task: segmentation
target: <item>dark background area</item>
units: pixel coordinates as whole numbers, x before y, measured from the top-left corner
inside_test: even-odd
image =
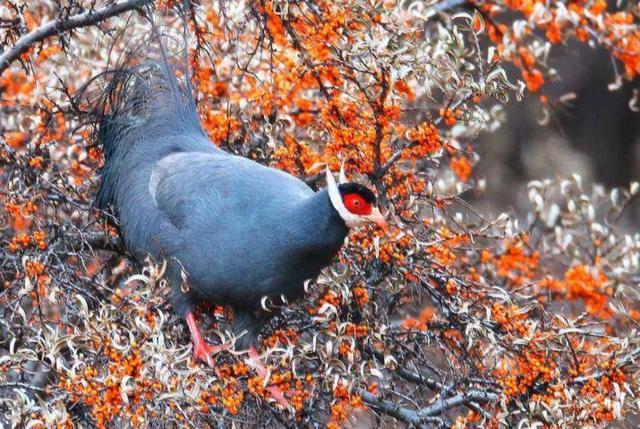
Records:
[[[531,180],[569,176],[573,173],[581,174],[584,184],[601,183],[608,187],[625,186],[640,178],[638,166],[640,162],[640,113],[631,110],[629,104],[633,96],[633,89],[640,86],[639,81],[624,81],[619,89],[613,91],[608,87],[615,82],[615,65],[609,53],[603,49],[590,47],[580,43],[571,43],[553,51],[549,59],[548,67],[556,69],[558,78],[547,82],[540,93],[548,96],[551,115],[546,125],[540,126],[541,105],[538,97],[527,97],[524,102],[511,101],[505,108],[507,120],[497,131],[479,136],[477,149],[482,159],[476,169],[477,176],[487,179],[487,193],[475,202],[481,207],[491,207],[492,211],[512,209],[520,213],[527,203],[526,183]],[[562,101],[563,96],[571,93],[575,94],[574,100]]]

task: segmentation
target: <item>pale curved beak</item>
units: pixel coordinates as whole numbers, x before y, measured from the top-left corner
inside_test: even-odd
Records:
[[[380,211],[379,208],[375,207],[372,211],[370,215],[365,216],[366,220],[373,223],[385,231],[387,231],[388,225],[386,220]]]

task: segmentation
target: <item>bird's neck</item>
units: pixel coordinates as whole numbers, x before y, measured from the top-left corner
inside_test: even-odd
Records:
[[[303,233],[299,239],[304,243],[312,245],[318,252],[323,250],[336,252],[342,244],[349,230],[342,219],[332,205],[327,189],[325,188],[317,193],[306,201],[300,208],[298,215],[300,224],[304,227],[299,230]]]

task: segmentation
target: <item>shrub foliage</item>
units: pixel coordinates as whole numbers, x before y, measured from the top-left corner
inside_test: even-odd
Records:
[[[603,427],[632,415],[638,404],[640,235],[625,233],[619,224],[639,185],[611,191],[581,183],[578,176],[529,183],[530,212],[523,215],[481,213],[465,200],[485,193],[486,183],[473,172],[479,160],[474,137],[500,126],[506,101],[533,96],[547,115],[556,101],[545,96],[545,83],[556,76],[550,59],[557,44],[584,42],[610,51],[622,84],[637,85],[640,68],[639,10],[633,1],[610,6],[603,0],[542,2],[538,0],[342,1],[326,0],[162,1],[6,1],[0,7],[0,425],[12,427],[233,426],[270,425],[336,428],[351,425],[402,424],[419,427]],[[265,380],[248,368],[241,352],[222,352],[216,356],[219,374],[192,361],[188,331],[169,305],[162,260],[139,266],[128,257],[117,235],[117,220],[93,206],[102,154],[91,138],[88,103],[74,95],[93,75],[113,67],[126,49],[149,33],[149,15],[179,33],[184,22],[190,39],[189,59],[203,124],[215,145],[293,174],[319,189],[325,164],[375,188],[390,222],[390,230],[360,229],[352,232],[334,264],[308,286],[308,296],[298,303],[268,303],[279,311],[261,336],[261,351],[271,368]],[[201,307],[211,342],[230,342],[226,323],[233,315],[220,305]],[[266,385],[279,385],[291,404],[286,409],[272,402]]]

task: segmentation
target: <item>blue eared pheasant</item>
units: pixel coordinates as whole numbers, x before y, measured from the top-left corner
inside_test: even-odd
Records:
[[[212,365],[211,353],[219,350],[204,342],[194,316],[194,306],[202,301],[230,306],[234,312],[234,332],[247,331],[236,343],[237,348],[251,347],[260,329],[270,315],[262,310],[261,300],[264,296],[294,300],[304,295],[304,281],[317,277],[339,250],[350,228],[372,222],[382,226],[386,223],[377,207],[375,195],[367,188],[355,183],[337,183],[327,169],[327,187],[316,193],[300,180],[286,173],[228,153],[216,147],[205,134],[199,120],[188,70],[183,69],[181,78],[176,77],[176,66],[170,66],[161,46],[163,60],[122,67],[109,73],[110,79],[99,104],[100,118],[96,136],[103,148],[105,157],[97,203],[102,208],[112,207],[120,222],[121,232],[127,249],[141,262],[147,257],[168,261],[167,275],[172,287],[172,300],[176,311],[185,318],[193,340],[195,358]]]

